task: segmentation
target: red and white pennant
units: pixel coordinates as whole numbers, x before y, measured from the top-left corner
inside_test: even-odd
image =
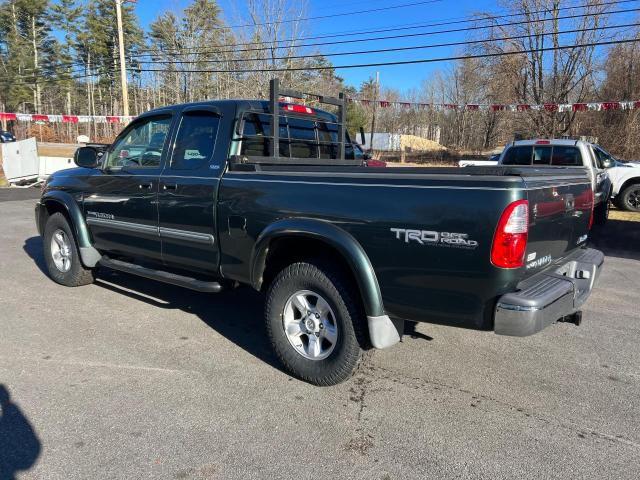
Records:
[[[442,111],[450,110],[465,111],[499,111],[522,112],[532,110],[536,111],[559,112],[596,111],[625,110],[640,109],[640,101],[618,101],[606,102],[572,103],[561,104],[557,103],[533,104],[460,104],[436,103],[393,102],[382,100],[353,99],[349,97],[348,102],[360,104],[366,106],[376,105],[382,108],[411,109]]]
[[[95,122],[96,123],[128,123],[135,117],[131,116],[99,116],[77,115],[69,115],[57,114],[53,115],[47,114],[30,114],[16,113],[0,112],[0,120],[11,121],[51,123],[70,123],[74,124]]]
[[[453,110],[460,111],[496,111],[522,112],[532,110],[536,111],[559,112],[628,110],[640,109],[640,101],[619,101],[560,104],[556,103],[534,104],[460,104],[438,103],[420,103],[399,101],[375,100],[347,98],[347,102],[369,106],[376,105],[382,108],[409,109],[441,111]],[[135,116],[105,116],[50,114],[29,114],[0,112],[0,120],[45,123],[115,123],[128,124]]]

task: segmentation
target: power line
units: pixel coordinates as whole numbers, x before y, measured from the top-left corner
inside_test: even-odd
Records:
[[[316,16],[304,17],[267,22],[247,24],[235,25],[211,28],[210,30],[222,30],[226,29],[250,27],[273,25],[277,25],[287,23],[292,23],[311,20],[320,20],[330,18],[379,12],[383,11],[394,10],[400,8],[406,8],[416,6],[442,2],[444,0],[426,0],[422,1],[402,4],[385,7],[381,7],[356,11],[346,12]]]
[[[492,58],[519,55],[530,53],[567,50],[570,49],[635,43],[639,43],[640,39],[636,38],[624,39],[600,42],[591,42],[580,44],[564,45],[534,49],[528,49],[515,51],[445,57],[400,61],[342,65],[328,66],[313,66],[281,68],[232,70],[225,70],[195,69],[179,72],[182,73],[250,73],[265,72],[304,71],[315,71],[390,66],[421,64],[449,61],[454,61],[471,59]],[[150,72],[164,72],[164,69],[144,69],[141,71]]]
[[[233,70],[225,69],[193,69],[181,71],[180,73],[246,73],[269,72],[296,71],[309,70],[316,71],[374,67],[419,64],[472,59],[489,58],[518,55],[529,53],[552,51],[557,51],[580,48],[635,43],[640,42],[638,38],[625,39],[597,42],[591,42],[580,44],[564,45],[534,49],[528,49],[506,52],[498,52],[481,54],[465,55],[401,61],[385,62],[379,62],[360,64],[321,66],[286,67]],[[150,72],[165,72],[165,69],[142,69],[139,71]],[[92,75],[79,76],[78,78],[84,78]]]
[[[530,35],[514,36],[463,41],[421,45],[405,47],[397,47],[381,49],[366,50],[320,54],[300,55],[295,56],[263,58],[220,60],[214,60],[184,61],[178,60],[156,61],[143,61],[137,63],[144,64],[190,64],[213,63],[232,63],[267,60],[301,59],[312,58],[316,58],[383,53],[458,46],[467,45],[475,45],[490,42],[496,42],[528,38]],[[612,25],[579,29],[574,29],[555,32],[559,34],[566,34],[600,30],[619,29],[640,26],[639,22],[630,24]],[[92,77],[100,77],[101,73],[93,73],[77,75],[80,71],[76,71],[74,75],[59,79],[59,81]],[[166,71],[145,68],[141,68],[130,67],[129,70],[135,72]],[[499,25],[498,26],[511,25],[515,23],[519,25],[533,22],[532,20]],[[560,17],[557,19],[580,17],[584,17],[585,14]],[[623,10],[624,12],[631,11],[640,11],[640,8]],[[33,74],[23,76],[23,78],[35,78]],[[192,70],[183,70],[183,72],[194,71]],[[549,21],[554,19],[547,19],[541,21]],[[235,71],[241,72],[244,70],[236,70]],[[219,70],[212,70],[213,73]]]
[[[379,49],[342,52],[312,54],[306,55],[280,56],[264,58],[237,59],[229,60],[212,60],[208,59],[184,61],[180,60],[168,60],[146,61],[138,62],[142,64],[181,64],[224,63],[249,62],[254,61],[320,58],[338,56],[344,56],[395,52],[435,48],[461,46],[522,39],[531,37],[527,33],[523,35],[463,41],[420,45]],[[581,33],[590,31],[618,29],[640,26],[640,23],[629,23],[631,24],[612,25],[575,29],[553,32],[541,32],[541,34],[560,34]],[[633,11],[640,11],[639,7]]]
[[[419,26],[390,28],[341,34],[314,36],[286,39],[282,40],[240,43],[224,45],[224,47],[233,47],[271,43],[294,42],[307,39],[316,39],[360,35],[372,33],[384,33],[411,29],[453,25],[462,23],[481,22],[517,17],[526,15],[522,13],[498,15],[481,18],[465,17],[467,19],[418,25]],[[401,38],[444,33],[450,33],[487,28],[486,24],[472,27],[409,34],[328,42],[320,42],[292,45],[285,48],[294,47],[298,48],[303,47],[331,45]],[[228,53],[270,50],[274,48],[273,46],[246,49],[222,50],[207,50],[190,51],[196,49],[182,49],[176,53],[171,51],[176,49],[164,50],[155,50],[159,53],[142,53],[131,54],[130,57],[152,57],[160,54],[171,55],[183,55],[217,53]],[[563,7],[556,9],[560,11],[603,6],[607,6],[637,2],[639,0],[613,0],[613,1]],[[548,9],[528,12],[529,15],[548,13]],[[575,18],[589,14],[584,13],[571,16],[560,17],[557,19]],[[632,10],[617,10],[606,12],[608,14],[624,13]],[[500,26],[516,25],[521,22],[510,22]],[[149,51],[152,49],[141,49],[140,52]],[[532,21],[546,21],[542,19]]]
[[[310,43],[297,45],[296,48],[305,47],[356,43],[394,39],[419,37],[478,30],[487,28],[486,24],[474,26],[425,32],[339,41]],[[271,50],[271,47],[260,47],[260,48],[225,50],[212,50],[189,53],[184,51],[170,54],[175,56],[190,55],[194,54],[229,53]],[[596,6],[603,6],[636,2],[639,0],[616,0],[607,2],[560,7],[558,11],[571,10]],[[128,58],[132,61],[140,64],[159,63],[200,63],[200,61],[175,61],[141,60],[137,57],[157,56],[153,54],[129,54]],[[552,21],[548,18],[539,20],[523,20],[493,25],[497,27],[513,26],[541,22]],[[472,22],[479,19],[471,19],[429,24],[414,28],[424,28],[428,26],[447,25]],[[74,62],[51,65],[48,68],[84,67],[84,62]],[[484,22],[499,19],[525,15],[521,13],[486,17],[478,20]],[[232,60],[209,60],[205,63],[245,62],[264,59],[234,59]],[[557,20],[580,18],[589,14],[581,13],[572,15],[558,16]],[[609,14],[627,13],[637,11],[639,9],[621,9],[607,12]],[[549,9],[529,12],[530,15],[548,12]],[[398,28],[376,30],[379,32],[401,30]],[[315,57],[341,55],[337,54],[315,55]],[[244,44],[231,44],[223,47],[231,47]]]
[[[640,39],[634,38],[626,39],[598,42],[591,42],[580,44],[566,45],[562,45],[555,47],[547,47],[535,49],[529,49],[507,52],[456,56],[402,61],[384,62],[380,62],[361,64],[322,66],[284,67],[234,70],[222,69],[210,70],[212,69],[196,69],[184,70],[179,73],[246,73],[269,72],[313,70],[336,70],[341,69],[392,66],[429,63],[447,61],[452,61],[470,59],[488,58],[517,55],[528,53],[565,50],[569,49],[612,45],[632,43],[639,43]],[[137,71],[150,72],[165,72],[165,69],[141,69]]]
[[[352,52],[343,52],[285,57],[276,57],[272,59],[299,58],[317,58],[327,56],[339,56],[409,50],[482,43],[486,41],[498,41],[525,37],[525,36],[512,38],[508,37],[501,39],[491,39],[472,41],[443,43],[439,44],[371,50],[364,50]],[[354,40],[343,42],[326,42],[330,43],[351,43],[357,41],[365,41],[382,40],[392,38],[400,38],[441,34],[459,31],[469,31],[487,27],[481,26],[473,26],[464,28],[434,31],[421,33]],[[263,60],[255,58],[250,59],[211,60],[189,61],[137,61],[141,64],[151,64],[156,63],[169,64],[174,63],[178,64],[201,63],[230,63]],[[589,14],[581,13],[572,15],[560,16],[555,19],[527,20],[494,25],[500,27],[574,18],[580,18]],[[78,79],[92,77],[100,77],[99,73],[77,75],[81,71],[75,71],[73,75],[60,80]],[[609,11],[609,14],[636,12],[640,8]],[[602,27],[602,29],[621,28],[628,26],[635,26],[636,24]],[[160,70],[131,68],[128,70],[139,71],[158,71]],[[588,30],[574,30],[558,33],[571,33]],[[595,4],[580,6],[584,8],[597,5]],[[580,7],[561,7],[565,10]],[[628,1],[610,2],[611,3],[628,3]],[[218,70],[221,72],[231,72],[232,70]],[[252,70],[233,70],[240,72]],[[60,67],[60,64],[52,67]],[[32,77],[32,74],[24,77]],[[326,68],[334,68],[330,66]]]

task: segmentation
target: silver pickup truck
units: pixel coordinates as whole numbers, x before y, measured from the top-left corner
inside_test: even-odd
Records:
[[[595,200],[594,221],[596,225],[604,225],[608,218],[612,185],[607,169],[614,166],[614,161],[599,153],[599,146],[580,140],[556,139],[532,139],[515,141],[507,145],[497,160],[464,160],[459,162],[460,167],[475,166],[488,166],[501,165],[542,167],[546,166],[573,167],[585,167],[591,180]]]

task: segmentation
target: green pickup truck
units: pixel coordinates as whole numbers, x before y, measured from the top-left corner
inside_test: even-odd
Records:
[[[349,378],[366,348],[387,348],[401,339],[405,320],[446,324],[515,336],[530,335],[559,320],[580,322],[580,307],[588,297],[603,265],[603,253],[586,247],[595,202],[589,177],[582,168],[471,167],[467,168],[364,168],[344,129],[345,104],[343,96],[314,98],[334,108],[335,114],[301,104],[281,102],[282,96],[300,98],[303,94],[282,89],[272,81],[270,100],[221,100],[160,108],[137,117],[109,147],[89,146],[78,149],[74,158],[79,168],[57,172],[48,179],[36,208],[36,224],[43,238],[45,259],[52,280],[71,287],[91,283],[100,266],[203,292],[216,293],[244,284],[264,292],[266,332],[278,357],[291,374],[317,385],[331,385]]]

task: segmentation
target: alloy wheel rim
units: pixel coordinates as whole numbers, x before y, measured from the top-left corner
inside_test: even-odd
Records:
[[[628,197],[627,202],[631,207],[636,208],[640,208],[640,189],[635,189],[630,192],[630,193]]]
[[[68,237],[62,229],[57,229],[53,234],[51,241],[51,253],[53,261],[56,267],[60,272],[65,273],[69,271],[71,267],[72,253],[71,245]]]
[[[322,360],[328,357],[333,351],[336,345],[338,337],[337,321],[332,309],[326,300],[320,295],[310,290],[299,290],[289,297],[284,307],[282,316],[285,335],[298,354],[309,360]]]

